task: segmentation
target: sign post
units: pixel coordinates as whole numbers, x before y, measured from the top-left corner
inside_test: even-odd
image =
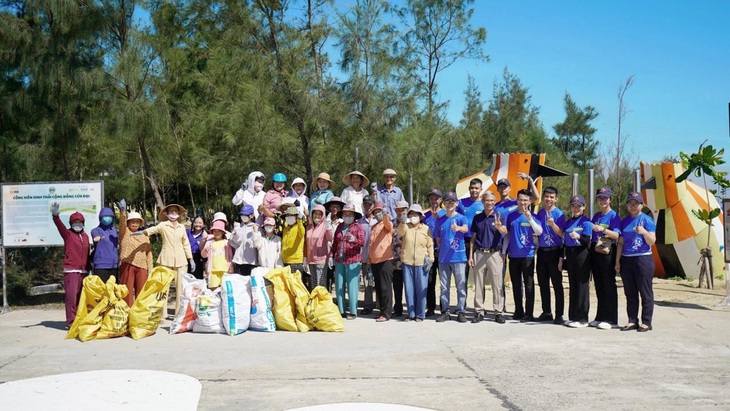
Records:
[[[103,181],[79,181],[75,182],[2,183],[1,209],[2,213],[2,234],[0,246],[2,261],[3,304],[2,313],[9,311],[7,292],[6,248],[64,246],[63,240],[57,230],[51,216],[51,205],[57,202],[60,206],[60,217],[65,225],[72,212],[81,212],[87,222],[97,221],[99,212],[103,203],[104,190]]]
[[[725,270],[724,274],[725,276],[726,296],[715,306],[721,307],[719,306],[725,307],[730,306],[730,279],[728,275],[730,271],[730,199],[725,198],[722,203],[722,211],[724,218],[724,243],[723,248],[724,252]]]

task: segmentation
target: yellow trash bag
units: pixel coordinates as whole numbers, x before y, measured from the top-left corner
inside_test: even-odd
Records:
[[[317,286],[311,293],[306,308],[306,317],[310,326],[317,330],[331,332],[344,332],[344,320],[339,312],[337,305],[333,303],[331,294],[322,286]]]
[[[293,294],[295,306],[295,317],[297,328],[299,332],[308,332],[311,328],[307,320],[306,313],[306,307],[310,296],[308,291],[302,281],[300,271],[296,271],[287,275],[289,293]]]
[[[109,306],[109,298],[105,295],[99,304],[97,304],[95,308],[84,317],[80,323],[78,329],[78,339],[83,342],[91,340],[95,338],[102,324],[103,317]]]
[[[294,331],[298,331],[297,324],[295,319],[296,311],[296,307],[294,295],[289,292],[287,275],[291,275],[289,267],[271,269],[265,277],[272,283],[274,290],[274,296],[272,310],[277,330]]]
[[[116,284],[115,276],[111,276],[106,285],[109,301],[108,308],[104,314],[101,323],[101,327],[97,333],[95,339],[104,339],[125,336],[128,332],[129,306],[123,298],[128,295],[128,289],[126,285],[122,284]]]
[[[167,267],[157,266],[152,271],[147,281],[139,294],[130,310],[129,317],[129,333],[134,340],[149,336],[155,333],[166,310],[167,297],[170,285],[176,273]]]
[[[76,338],[79,334],[79,326],[84,319],[102,300],[107,294],[106,287],[101,278],[95,275],[89,275],[83,279],[82,285],[83,285],[75,319],[66,335],[66,339],[71,339]]]

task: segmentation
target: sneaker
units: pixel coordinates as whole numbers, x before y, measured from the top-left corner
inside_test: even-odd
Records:
[[[404,319],[404,322],[410,322],[414,320],[413,318],[408,317]]]
[[[584,328],[589,326],[589,323],[582,321],[584,322],[576,321],[570,321],[567,325],[568,327],[573,328]]]
[[[591,327],[596,327],[598,326],[600,322],[596,320],[595,320],[593,321],[592,321],[588,324],[590,328]]]
[[[346,317],[347,320],[353,320],[357,318],[355,315],[349,314]]]
[[[504,324],[505,322],[505,320],[504,315],[500,314],[496,314],[495,317],[495,322],[499,323],[500,324]]]
[[[444,322],[448,320],[450,320],[450,316],[449,312],[444,312],[446,313],[442,313],[436,320],[436,322]]]
[[[467,322],[467,319],[464,313],[463,312],[459,312],[457,316],[457,320],[459,323],[463,323]]]
[[[610,330],[612,327],[610,323],[604,322],[600,322],[596,327],[597,329],[606,330]]]
[[[435,314],[434,310],[427,310],[425,314],[426,317],[431,317],[435,315]]]
[[[562,315],[554,318],[553,324],[558,325],[565,325],[565,321]]]
[[[484,320],[484,315],[480,313],[478,313],[472,320],[471,322],[474,323],[478,323]]]
[[[535,317],[531,315],[526,315],[520,319],[520,322],[524,323],[528,322],[532,322],[536,321]]]
[[[542,313],[537,319],[538,322],[549,322],[553,321],[553,317],[551,313]]]

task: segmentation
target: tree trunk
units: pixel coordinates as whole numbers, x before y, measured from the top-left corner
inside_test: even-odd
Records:
[[[164,207],[164,203],[162,198],[160,194],[158,186],[152,172],[151,165],[144,141],[144,138],[138,138],[138,143],[141,157],[143,162],[144,174],[147,179],[149,183],[156,201],[156,204],[160,209]]]

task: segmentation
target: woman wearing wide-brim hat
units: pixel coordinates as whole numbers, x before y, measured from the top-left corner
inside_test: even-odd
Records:
[[[309,208],[310,212],[313,211],[316,205],[321,205],[323,206],[334,197],[333,190],[335,186],[335,182],[333,181],[328,173],[322,172],[313,180],[312,187],[316,191],[312,192]]]
[[[348,319],[356,319],[359,287],[359,277],[362,259],[361,260],[362,249],[365,244],[365,230],[356,222],[362,216],[355,208],[353,204],[349,203],[342,209],[342,217],[343,221],[336,229],[332,246],[329,253],[329,257],[334,260],[336,285],[337,303],[340,313],[345,316],[345,287],[347,287],[349,310]]]
[[[158,234],[162,237],[162,248],[157,260],[158,265],[164,266],[176,272],[176,303],[175,314],[178,313],[180,306],[180,299],[182,292],[182,276],[187,272],[189,264],[191,272],[195,270],[196,266],[192,257],[191,246],[183,223],[186,217],[186,209],[177,204],[169,204],[162,208],[157,218],[162,221],[154,227],[150,227],[140,232],[133,233],[133,235],[143,234],[148,236]]]
[[[352,171],[344,176],[342,180],[347,187],[345,188],[340,196],[343,202],[347,204],[352,203],[358,213],[362,214],[363,210],[362,205],[364,197],[369,194],[365,187],[369,184],[369,180],[365,175],[358,171]]]

